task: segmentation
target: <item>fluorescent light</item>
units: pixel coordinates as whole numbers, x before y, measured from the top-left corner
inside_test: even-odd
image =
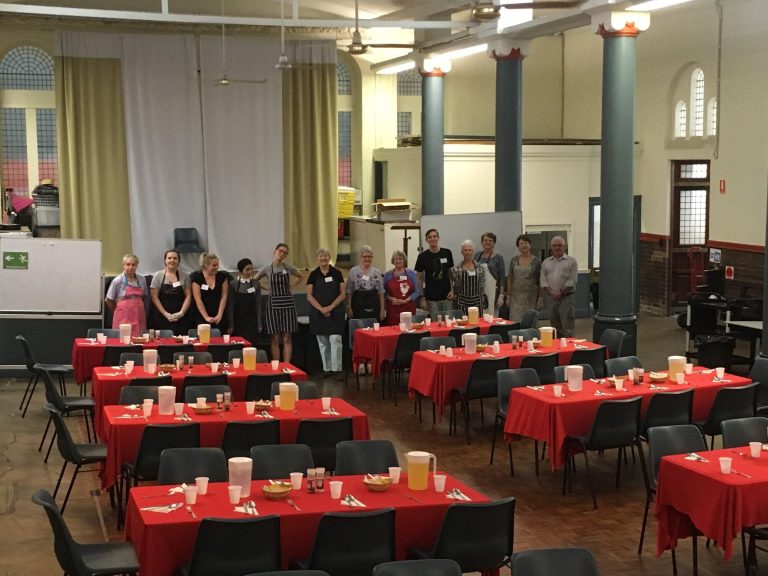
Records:
[[[634,11],[652,11],[670,7],[689,2],[693,0],[649,0],[633,5],[627,8],[627,10]]]
[[[411,60],[403,62],[384,67],[380,69],[376,70],[376,74],[380,74],[385,75],[390,74],[394,74],[415,68],[415,61]]]
[[[448,59],[441,55],[437,57],[424,59],[423,61],[422,68],[426,73],[431,73],[437,70],[446,73],[450,72],[452,68],[452,63],[450,59]]]
[[[452,60],[480,53],[487,52],[488,44],[479,44],[438,54],[440,58],[446,58]]]

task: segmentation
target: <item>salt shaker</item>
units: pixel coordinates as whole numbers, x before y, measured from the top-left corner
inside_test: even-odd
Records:
[[[223,411],[223,394],[216,394],[217,410],[221,411],[222,409]]]
[[[315,491],[319,493],[320,492],[324,492],[325,478],[324,480],[325,472],[324,466],[316,468],[315,487]]]
[[[231,392],[224,392],[223,397],[224,395],[224,410],[226,411],[230,411],[231,409]]]
[[[310,467],[307,471],[307,493],[311,494],[315,493],[316,469]]]

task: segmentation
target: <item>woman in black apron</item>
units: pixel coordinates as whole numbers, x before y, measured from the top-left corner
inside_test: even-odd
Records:
[[[323,364],[324,377],[333,373],[340,375],[342,370],[342,337],[345,325],[345,315],[343,303],[345,298],[343,274],[330,264],[330,252],[326,249],[322,248],[317,251],[316,256],[318,267],[310,273],[307,282],[307,299],[310,305],[310,333],[316,336]]]
[[[467,314],[470,307],[477,307],[482,315],[485,302],[485,270],[483,266],[478,264],[473,260],[474,252],[474,245],[470,240],[466,240],[461,244],[462,261],[452,269],[452,289],[457,301],[458,308]]]
[[[153,275],[150,287],[152,306],[150,317],[150,327],[159,330],[171,330],[175,334],[186,334],[188,329],[188,323],[185,316],[191,303],[190,278],[179,269],[180,255],[176,250],[167,250],[164,255],[165,268]]]
[[[301,274],[296,268],[285,262],[289,249],[286,244],[281,243],[276,246],[272,263],[262,268],[255,277],[257,281],[263,278],[268,282],[269,298],[266,312],[265,325],[267,333],[271,335],[271,359],[279,360],[281,342],[283,347],[283,358],[285,362],[290,362],[292,355],[292,343],[291,334],[298,330],[295,302],[290,289],[302,281]],[[290,276],[294,277],[293,286]]]
[[[260,305],[261,288],[254,276],[252,260],[245,258],[236,263],[240,276],[230,283],[230,311],[231,315],[229,324],[231,333],[237,336],[241,336],[256,346],[259,332],[261,328]]]
[[[225,315],[229,292],[228,286],[229,274],[219,270],[220,261],[216,255],[207,253],[202,255],[201,262],[201,270],[193,272],[190,276],[193,296],[195,302],[196,316],[193,326],[202,323],[210,324],[212,328],[217,328],[224,332],[227,328],[228,319]]]
[[[383,275],[378,269],[372,266],[373,258],[373,249],[367,245],[362,245],[359,254],[359,265],[352,268],[349,273],[348,281],[346,285],[347,297],[347,315],[351,318],[375,318],[378,322],[385,317],[385,309]]]

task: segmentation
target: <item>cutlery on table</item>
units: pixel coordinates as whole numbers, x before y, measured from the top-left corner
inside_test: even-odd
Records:
[[[408,493],[407,498],[414,501],[418,503],[422,503],[422,501],[417,498],[416,497],[409,494]]]
[[[470,501],[472,500],[457,488],[456,488],[449,490],[448,495],[453,497],[453,498],[465,501]]]
[[[687,454],[688,459],[691,459],[695,461],[707,463],[709,460],[705,458],[704,458],[697,454],[693,452]]]
[[[187,505],[186,508],[187,512],[189,512],[189,513],[194,520],[195,518],[196,520],[197,516],[190,505]]]
[[[736,454],[740,456],[744,456],[746,455],[742,452],[735,450],[732,449],[728,451],[735,454]]]
[[[740,471],[734,470],[736,469],[731,469],[731,474],[740,475],[750,479],[752,478],[752,476],[747,474]]]
[[[288,498],[287,500],[286,498],[286,503],[290,505],[292,507],[297,511],[301,511],[301,510],[295,503],[292,498]]]
[[[167,505],[160,506],[156,506],[144,507],[140,509],[143,511],[158,511],[165,510],[172,511],[181,507],[183,503],[178,502]]]

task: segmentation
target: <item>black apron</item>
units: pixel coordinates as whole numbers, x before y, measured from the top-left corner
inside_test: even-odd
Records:
[[[179,280],[179,286],[174,287],[172,283],[166,283],[165,271],[158,293],[158,298],[163,307],[167,312],[172,314],[180,311],[184,303],[185,295],[183,285],[179,274],[176,275]],[[183,317],[175,322],[171,322],[165,318],[157,308],[152,306],[151,325],[154,329],[161,329],[172,330],[174,334],[186,334],[188,329],[186,319]]]
[[[352,292],[351,299],[351,305],[354,318],[360,319],[363,318],[374,318],[378,320],[380,317],[380,305],[379,292],[374,289],[358,289]]]
[[[260,302],[260,285],[252,279],[244,283],[238,278],[233,305],[233,334],[237,336],[241,336],[246,339],[254,345],[258,340],[258,334],[260,330],[259,312]],[[240,288],[246,286],[255,289],[251,292],[241,292]]]
[[[458,306],[466,315],[468,312],[468,308],[474,306],[479,308],[480,313],[482,313],[483,293],[481,293],[478,273],[476,267],[473,275],[470,275],[468,270],[462,268],[461,277],[461,289],[457,299]]]
[[[309,311],[310,321],[310,333],[314,335],[323,335],[344,334],[345,322],[345,310],[342,302],[333,309],[329,317],[325,317],[321,312],[312,306]],[[321,282],[317,282],[312,285],[312,295],[321,306],[329,306],[340,294],[340,284],[337,279],[330,275],[331,268],[328,274]],[[326,279],[332,279],[332,282],[326,282]]]
[[[273,266],[271,266],[269,303],[266,315],[266,331],[270,334],[298,332],[298,326],[294,299],[290,289],[290,279],[286,269],[282,273],[275,274]]]
[[[212,288],[203,289],[203,286],[207,286],[204,275],[202,275],[200,287],[201,298],[204,308],[209,316],[217,316],[223,290],[228,289],[228,284],[226,280],[226,274],[222,273],[217,273],[215,277],[215,286]],[[220,322],[211,324],[211,327],[220,329],[222,333],[226,331],[228,323],[226,312]],[[207,323],[198,312],[198,324],[203,323]]]

